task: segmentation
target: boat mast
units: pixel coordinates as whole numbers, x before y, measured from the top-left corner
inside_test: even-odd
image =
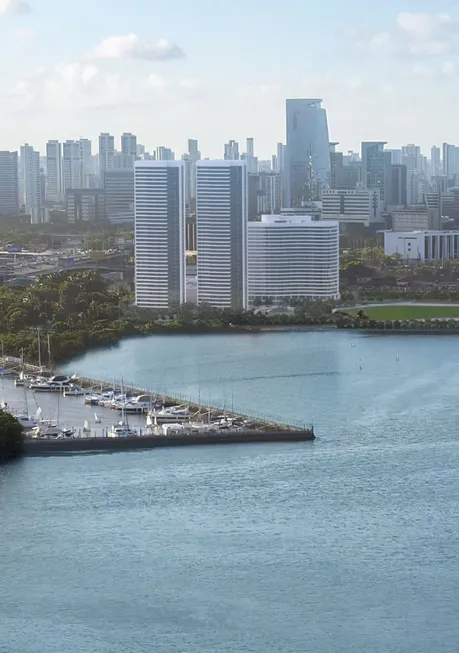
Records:
[[[48,333],[47,337],[48,355],[48,363],[49,369],[51,372],[52,367],[51,366],[51,349],[50,338],[50,334]]]
[[[37,330],[38,348],[38,362],[40,370],[41,372],[41,350],[40,331],[40,327],[38,327]]]

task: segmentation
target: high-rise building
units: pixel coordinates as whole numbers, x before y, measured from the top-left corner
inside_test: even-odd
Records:
[[[286,104],[287,140],[286,148],[287,170],[287,177],[285,205],[292,208],[304,206],[306,202],[316,199],[320,196],[320,188],[328,185],[330,173],[329,136],[326,110],[321,106],[322,99],[287,99]]]
[[[112,223],[130,223],[134,222],[134,167],[131,168],[106,170],[104,180],[106,215],[107,219]]]
[[[434,178],[440,176],[442,171],[441,168],[441,151],[439,147],[433,146],[431,149],[431,177]]]
[[[190,207],[194,207],[196,196],[196,164],[201,158],[201,153],[199,150],[198,141],[195,139],[188,139],[188,153],[181,158],[185,161],[186,191],[186,196],[187,202]]]
[[[246,154],[240,157],[245,159],[247,163],[247,169],[248,173],[257,173],[258,169],[258,160],[255,156],[254,143],[254,138],[247,138],[246,145]]]
[[[447,143],[443,143],[443,173],[449,177],[453,177],[456,172],[456,149],[457,149],[455,145],[451,145]]]
[[[0,216],[17,216],[19,212],[19,198],[18,175],[18,156],[17,152],[4,151],[0,151]]]
[[[273,214],[280,213],[281,205],[281,195],[280,174],[272,172],[260,172],[255,174],[250,172],[248,175],[248,213],[250,219],[264,214]]]
[[[224,160],[239,160],[240,158],[239,147],[239,143],[233,140],[231,140],[224,145]]]
[[[185,212],[184,165],[182,161],[166,161],[137,161],[135,165],[134,187],[135,199],[135,248],[136,256],[135,279],[136,306],[172,310],[185,302],[186,285],[185,280]]]
[[[322,219],[336,221],[343,223],[351,223],[362,224],[366,226],[381,220],[381,204],[380,195],[378,190],[360,189],[347,190],[339,189],[324,189],[322,192]]]
[[[101,133],[99,137],[99,171],[101,182],[103,184],[104,175],[105,171],[114,168],[114,158],[115,154],[114,137],[108,133]]]
[[[277,304],[286,299],[335,299],[339,298],[339,223],[331,221],[315,221],[309,216],[262,216],[261,221],[252,221],[248,223],[248,294],[249,306],[258,301],[270,300]]]
[[[83,186],[82,171],[83,173],[82,156],[82,151],[80,141],[67,140],[67,141],[63,143],[63,161],[62,165],[63,173],[63,192],[65,193],[70,189],[81,189]]]
[[[50,140],[46,146],[46,165],[47,173],[46,196],[47,201],[52,202],[58,202],[62,200],[62,147],[60,142],[56,140]]]
[[[134,157],[135,160],[137,156],[137,138],[134,134],[130,133],[123,133],[121,137],[121,154],[128,155]]]
[[[145,154],[146,150],[145,146],[141,144],[137,144],[136,151],[136,157],[139,158]]]
[[[406,208],[408,203],[407,182],[407,166],[403,164],[391,164],[391,174],[392,178],[391,181],[390,194],[387,200],[387,206]]]
[[[95,185],[94,182],[95,171],[94,166],[94,160],[92,154],[92,142],[88,139],[80,138],[78,142],[80,146],[81,168],[81,188],[91,188]]]
[[[128,169],[134,170],[134,165],[137,157],[132,154],[127,154],[120,152],[115,152],[113,160],[113,169],[125,169],[130,168]]]
[[[20,171],[22,195],[20,202],[24,207],[26,213],[31,215],[31,223],[36,224],[42,222],[41,189],[40,164],[40,154],[31,146],[26,144],[20,148]]]
[[[68,222],[72,224],[82,222],[103,222],[106,218],[105,195],[104,189],[69,189],[66,193],[66,209]]]
[[[156,160],[159,161],[168,161],[175,160],[175,155],[173,151],[169,148],[162,146],[158,146],[156,149]]]
[[[192,160],[197,161],[201,159],[201,152],[199,151],[199,147],[198,140],[194,139],[188,139],[188,153],[192,159]]]
[[[387,200],[390,194],[392,156],[390,152],[385,152],[385,142],[362,142],[362,182],[364,187],[371,190],[379,190],[382,203],[384,208],[387,206]]]
[[[197,162],[197,202],[196,209],[197,231],[197,240],[198,304],[207,303],[216,307],[240,310],[247,308],[247,226],[248,219],[247,194],[247,170],[245,161],[229,160],[214,160]]]

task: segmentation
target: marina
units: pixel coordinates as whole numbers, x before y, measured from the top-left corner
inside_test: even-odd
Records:
[[[205,406],[183,398],[156,394],[123,382],[102,382],[96,379],[69,377],[65,375],[52,375],[47,370],[21,365],[13,359],[3,359],[1,380],[1,407],[18,418],[24,429],[26,442],[25,451],[27,455],[51,455],[58,453],[89,451],[123,451],[131,449],[149,449],[154,447],[263,442],[290,442],[311,441],[315,439],[313,429],[275,423],[264,418],[237,414],[226,407]]]

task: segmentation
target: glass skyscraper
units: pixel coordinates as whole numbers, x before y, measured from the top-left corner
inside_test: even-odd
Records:
[[[321,185],[328,185],[330,173],[329,136],[326,110],[321,107],[322,99],[287,99],[286,104],[287,132],[286,157],[287,179],[285,204],[289,207],[300,207],[310,200],[315,199]]]

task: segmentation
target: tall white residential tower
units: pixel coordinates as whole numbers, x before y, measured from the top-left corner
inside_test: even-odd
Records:
[[[174,309],[185,302],[185,211],[184,166],[183,161],[137,161],[135,165],[134,180],[135,220],[135,300],[137,306],[164,309]]]
[[[32,223],[36,224],[42,222],[41,209],[41,188],[40,165],[40,154],[31,146],[26,144],[20,148],[20,184],[21,192],[20,203],[24,206],[26,213],[30,213]]]
[[[58,202],[62,200],[62,147],[60,142],[56,140],[52,140],[47,143],[46,148],[47,170],[46,200],[53,202]]]
[[[207,303],[216,307],[240,310],[247,308],[247,233],[248,211],[247,186],[247,170],[245,160],[206,160],[197,162],[197,201],[196,212],[197,238],[198,304]]]

